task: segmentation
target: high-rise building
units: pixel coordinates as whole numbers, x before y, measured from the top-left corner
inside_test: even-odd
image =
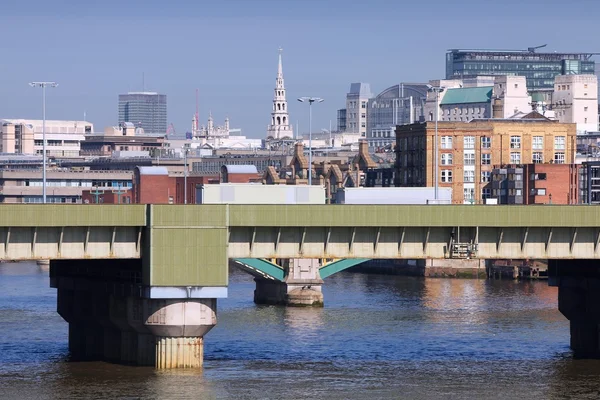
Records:
[[[290,125],[285,89],[282,67],[282,57],[281,55],[282,49],[279,49],[279,54],[278,71],[276,80],[276,84],[274,92],[273,108],[271,114],[271,123],[267,128],[267,139],[285,139],[283,138],[293,139],[294,135],[292,125]]]
[[[128,93],[119,95],[118,116],[118,120],[119,124],[127,122],[133,123],[136,128],[143,128],[145,133],[166,133],[167,129],[167,99],[166,95],[153,92],[130,92]]]
[[[551,91],[554,87],[554,78],[558,75],[568,75],[595,74],[595,64],[591,57],[595,54],[589,53],[538,53],[534,47],[526,50],[467,50],[453,49],[448,51],[446,55],[446,79],[453,79],[478,76],[505,75],[518,75],[527,77],[527,88],[531,91]]]

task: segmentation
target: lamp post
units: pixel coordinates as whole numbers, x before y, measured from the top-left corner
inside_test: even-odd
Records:
[[[431,85],[427,85],[429,91],[434,92],[436,97],[435,120],[434,152],[435,161],[434,164],[434,198],[437,203],[438,198],[439,186],[439,176],[438,178],[439,170],[439,162],[438,139],[438,130],[439,108],[439,94],[444,91],[445,87],[435,87]]]
[[[298,102],[309,102],[309,159],[308,182],[308,186],[312,185],[312,104],[315,102],[319,103],[324,101],[324,99],[316,97],[302,97],[298,98]]]
[[[43,122],[42,126],[43,144],[43,169],[42,173],[43,187],[43,203],[46,204],[46,166],[47,162],[46,147],[45,121],[46,107],[45,102],[46,94],[45,96],[46,87],[52,87],[54,88],[58,86],[58,84],[54,82],[32,82],[28,84],[32,87],[42,87]]]
[[[188,204],[187,203],[187,158],[187,154],[188,148],[184,146],[184,205]]]

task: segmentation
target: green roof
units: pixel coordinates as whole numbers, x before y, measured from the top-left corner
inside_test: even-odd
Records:
[[[533,92],[531,96],[532,96],[532,101],[535,102],[543,102],[545,99],[543,94],[538,92]]]
[[[493,87],[489,86],[489,87],[458,88],[447,89],[447,90],[441,101],[441,105],[458,104],[481,103],[486,103],[491,101]]]

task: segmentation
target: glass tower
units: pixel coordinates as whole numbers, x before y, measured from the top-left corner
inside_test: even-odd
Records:
[[[153,92],[129,92],[131,93],[119,95],[118,116],[118,120],[119,124],[126,122],[132,123],[137,127],[143,128],[145,133],[166,133],[167,129],[167,104],[166,95],[160,94]]]
[[[496,50],[460,50],[456,49],[450,50],[446,53],[446,79],[458,79],[484,75],[488,76],[499,75],[512,75],[525,76],[527,80],[527,86],[530,91],[552,90],[554,85],[554,76],[559,75],[582,74],[595,74],[595,63],[590,58],[595,54],[589,53],[536,53],[534,48],[518,51]]]

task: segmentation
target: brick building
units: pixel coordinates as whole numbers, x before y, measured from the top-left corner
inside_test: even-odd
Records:
[[[259,174],[256,165],[223,165],[221,168],[221,183],[253,183],[262,182],[262,174]]]
[[[491,197],[497,199],[498,204],[561,204],[566,205],[579,203],[579,179],[578,174],[579,166],[574,164],[526,164],[524,165],[515,165],[495,166],[492,172],[491,181],[488,185],[492,191]]]
[[[185,189],[184,182],[187,181],[187,204],[195,204],[196,200],[196,191],[195,189],[197,185],[213,183],[219,184],[219,176],[188,176],[186,180],[183,175],[171,176],[170,177],[166,167],[139,167],[134,170],[132,203],[141,204],[184,204]]]
[[[542,163],[563,164],[572,164],[574,159],[576,144],[576,124],[563,124],[551,121],[537,113],[530,113],[522,119],[484,119],[467,122],[438,122],[438,183],[440,187],[451,187],[453,203],[460,204],[482,203],[483,199],[491,196],[490,182],[493,165]],[[396,127],[396,141],[395,186],[434,186],[435,163],[434,152],[435,124],[430,122],[406,125]]]

